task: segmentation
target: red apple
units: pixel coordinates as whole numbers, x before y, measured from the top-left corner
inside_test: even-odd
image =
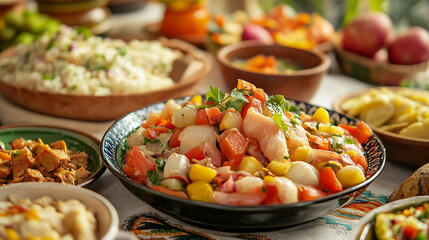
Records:
[[[343,48],[349,51],[368,57],[372,58],[376,52],[382,48],[389,40],[393,32],[393,26],[392,22],[389,17],[385,14],[380,12],[369,12],[361,15],[351,21],[343,30],[343,35],[342,42]]]
[[[397,36],[389,46],[388,49],[389,58],[389,62],[396,64],[417,64],[429,60],[429,33],[425,29],[418,27],[412,27],[405,32]]]

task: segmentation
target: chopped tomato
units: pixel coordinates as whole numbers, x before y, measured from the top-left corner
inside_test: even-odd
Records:
[[[205,108],[206,113],[211,126],[212,125],[219,124],[221,121],[223,116],[219,109],[216,107],[212,107],[208,108]]]
[[[362,144],[369,138],[373,135],[371,128],[365,123],[361,121],[357,126],[353,126],[344,124],[338,124],[338,126],[346,130],[353,136]]]
[[[169,142],[169,146],[173,148],[176,147],[180,146],[180,142],[179,139],[180,133],[184,130],[182,129],[179,128],[175,129]]]
[[[249,103],[246,104],[243,108],[241,114],[242,118],[244,119],[247,114],[248,109],[251,107],[253,107],[255,111],[262,114],[263,113],[262,106],[262,102],[259,100],[253,97],[249,97]]]
[[[275,184],[266,184],[265,186],[265,190],[266,196],[263,202],[263,204],[278,204],[282,202],[278,196],[278,192],[277,188]]]
[[[195,120],[195,124],[198,125],[210,125],[210,123],[205,109],[202,109],[198,110]]]
[[[299,201],[307,201],[317,199],[325,196],[327,194],[321,190],[313,186],[302,186],[298,187],[298,195]]]
[[[128,154],[128,157],[126,163],[123,167],[124,172],[133,180],[138,182],[145,183],[147,182],[147,172],[156,170],[156,166],[146,158],[144,154],[139,150],[137,146],[133,146]]]
[[[185,156],[189,159],[192,159],[201,160],[206,158],[204,154],[203,148],[199,146],[197,146],[193,148],[186,153],[185,152]]]
[[[319,170],[319,184],[321,188],[329,192],[334,193],[342,191],[343,189],[342,185],[336,176],[334,171],[329,165],[328,167],[324,167],[320,169]]]
[[[252,97],[258,99],[263,105],[266,102],[265,93],[263,89],[259,88],[258,88],[254,91],[254,95],[253,93]]]
[[[214,203],[215,202],[219,204],[228,205],[233,205],[250,206],[259,205],[264,201],[265,197],[265,193],[261,192],[263,191],[252,193],[243,193],[233,192],[229,193],[218,191],[214,191],[212,196],[213,196]]]
[[[163,127],[150,127],[152,128],[147,128],[144,133],[146,138],[152,139],[156,139],[160,134],[169,132],[170,130],[169,128]]]
[[[402,232],[405,238],[408,239],[416,239],[416,238],[418,234],[418,229],[412,224],[406,224],[403,228]]]
[[[151,187],[153,190],[166,194],[177,197],[184,199],[188,199],[188,198],[187,194],[183,191],[178,191],[172,190],[168,188],[156,185],[155,185]]]
[[[232,131],[223,138],[219,143],[219,145],[221,149],[224,153],[227,159],[229,160],[230,164],[232,170],[236,170],[238,166],[245,154],[246,153],[249,142],[249,140],[237,130],[238,131]]]

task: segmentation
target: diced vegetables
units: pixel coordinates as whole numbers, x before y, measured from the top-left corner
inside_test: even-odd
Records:
[[[320,108],[311,116],[299,110],[280,95],[268,96],[264,91],[245,81],[239,79],[237,87],[228,94],[224,93],[217,88],[211,87],[204,100],[199,96],[179,105],[173,101],[168,101],[163,111],[158,114],[149,114],[148,118],[127,140],[129,151],[124,159],[125,164],[123,169],[132,180],[147,185],[157,191],[177,197],[220,204],[249,206],[264,204],[285,204],[300,201],[309,201],[333,194],[365,181],[365,171],[368,165],[361,143],[373,135],[367,125],[362,122],[355,126],[332,124],[327,109]]]
[[[365,181],[365,176],[361,168],[357,167],[358,166],[349,165],[339,169],[336,175],[338,179],[344,187],[348,187],[356,185],[364,181]]]
[[[273,160],[275,161],[271,161],[267,166],[267,169],[277,176],[285,176],[289,170],[291,166],[291,162],[287,160]]]
[[[252,174],[253,174],[261,170],[263,166],[261,162],[259,162],[256,158],[249,156],[248,157],[244,157],[238,166],[238,170],[240,170],[248,172]]]
[[[191,168],[189,173],[189,177],[191,181],[195,182],[196,181],[200,181],[210,183],[216,175],[217,174],[216,170],[199,164],[194,164]]]

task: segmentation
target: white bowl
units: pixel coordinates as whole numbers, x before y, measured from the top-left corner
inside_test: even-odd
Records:
[[[0,201],[5,201],[9,195],[12,195],[18,199],[29,198],[30,200],[34,200],[43,196],[50,195],[56,200],[62,200],[75,199],[80,201],[95,213],[97,221],[98,236],[100,236],[100,239],[107,240],[121,239],[126,240],[137,240],[138,238],[133,234],[119,229],[119,219],[118,214],[114,206],[109,201],[99,194],[93,191],[75,186],[67,185],[59,183],[47,182],[40,183],[33,182],[29,183],[16,183],[0,187]]]
[[[376,208],[371,211],[362,217],[354,228],[350,240],[357,240],[372,239],[374,222],[375,216],[379,213],[387,213],[392,212],[414,206],[418,206],[425,202],[429,202],[429,195],[425,196],[417,196],[399,200],[388,203],[382,206]]]

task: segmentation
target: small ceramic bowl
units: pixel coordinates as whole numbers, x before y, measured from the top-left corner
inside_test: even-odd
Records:
[[[403,164],[410,166],[419,167],[429,162],[428,155],[429,157],[429,139],[424,139],[412,137],[403,136],[398,134],[383,130],[378,127],[370,126],[375,133],[379,136],[385,146],[388,160]],[[340,107],[343,102],[348,99],[359,96],[367,92],[367,90],[364,90],[343,95],[334,100],[333,105],[333,109],[338,112],[342,114],[346,114],[344,110]],[[402,87],[389,87],[390,90],[394,91],[399,89]]]
[[[44,196],[52,196],[57,201],[75,199],[83,203],[89,209],[94,212],[98,223],[97,227],[99,239],[108,240],[120,239],[125,240],[136,240],[138,239],[134,234],[120,230],[119,229],[119,219],[117,211],[113,205],[105,198],[101,195],[93,191],[75,186],[61,184],[52,182],[50,183],[17,183],[8,185],[0,188],[0,201],[6,201],[8,197],[12,195],[17,199],[29,198],[31,201]]]
[[[307,50],[289,47],[276,44],[272,45],[267,45],[259,42],[251,41],[245,41],[229,45],[222,48],[218,51],[216,56],[221,68],[225,81],[230,89],[235,87],[237,83],[237,79],[243,79],[263,89],[270,95],[277,94],[284,95],[286,98],[309,102],[318,90],[323,77],[327,72],[331,63],[329,58],[321,52],[313,50]],[[292,63],[300,66],[302,70],[297,70],[290,73],[280,73],[276,74],[264,73],[253,71],[249,71],[234,65],[234,60],[247,60],[259,54],[267,55],[274,55],[277,59],[282,58],[288,59]]]
[[[382,171],[385,161],[385,153],[383,145],[376,135],[372,136],[363,146],[368,159],[368,167],[365,181],[344,191],[314,200],[287,204],[281,204],[250,206],[233,206],[183,199],[158,192],[144,185],[136,183],[129,178],[122,169],[122,159],[126,152],[127,147],[126,143],[127,137],[141,125],[150,113],[159,112],[164,108],[165,103],[161,102],[135,111],[118,120],[108,129],[102,139],[101,152],[104,161],[107,167],[121,182],[129,191],[152,206],[179,219],[198,226],[226,231],[264,231],[288,227],[309,221],[319,217],[350,202],[361,194],[368,186]],[[356,120],[329,110],[332,121],[347,124],[356,124]],[[312,115],[319,107],[299,101],[291,101],[291,104],[296,104],[298,108]],[[183,99],[175,99],[179,103],[189,101],[190,97]]]
[[[60,140],[64,140],[68,148],[72,151],[85,151],[89,156],[88,165],[88,169],[91,173],[91,175],[78,185],[83,187],[87,186],[98,179],[104,172],[106,168],[99,154],[99,149],[100,141],[91,135],[76,130],[45,125],[32,125],[22,124],[20,125],[8,125],[0,126],[0,142],[4,143],[6,149],[10,149],[10,144],[14,139],[20,138],[36,140],[40,137],[44,143],[54,142]]]
[[[374,226],[375,222],[375,216],[380,213],[388,213],[393,212],[415,206],[419,206],[424,203],[429,203],[429,196],[418,196],[395,201],[376,208],[371,211],[364,216],[360,219],[356,226],[354,226],[353,231],[351,235],[351,240],[363,240],[376,239]]]

